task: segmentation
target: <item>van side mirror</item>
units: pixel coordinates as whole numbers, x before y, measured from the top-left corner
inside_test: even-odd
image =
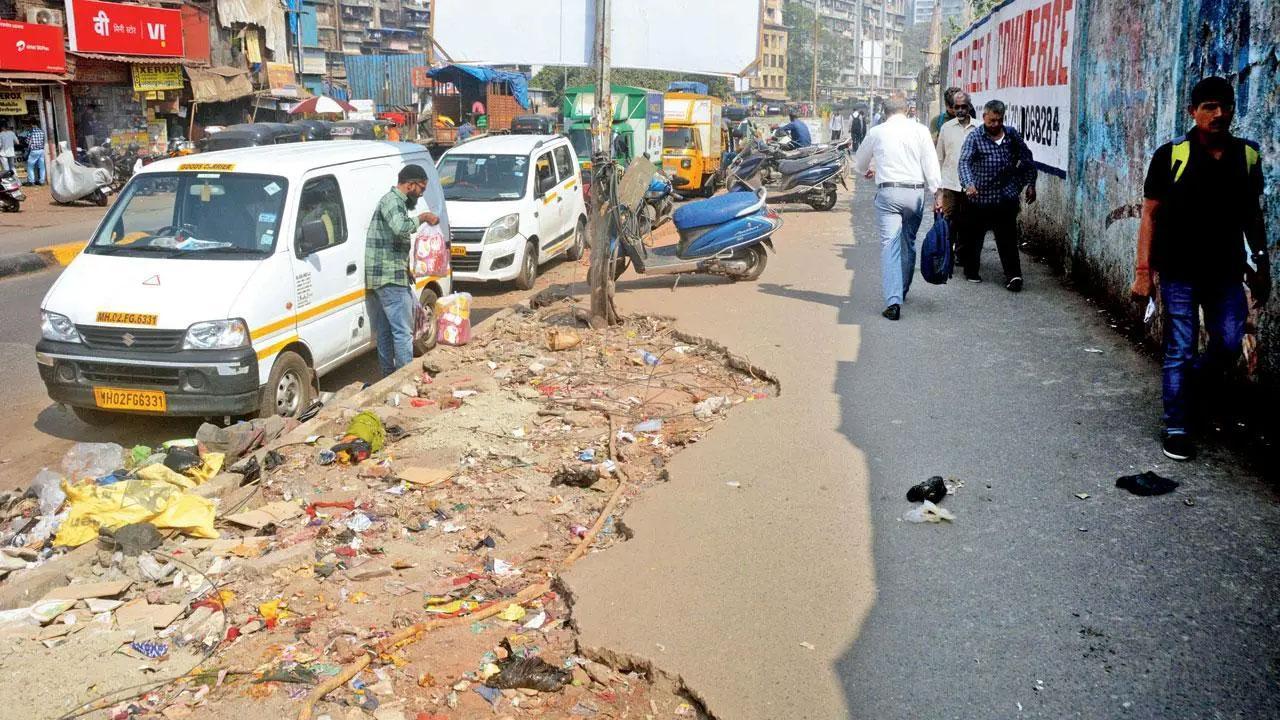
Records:
[[[305,257],[325,248],[329,243],[328,235],[324,223],[320,220],[312,220],[302,223],[300,235],[297,239],[295,250],[299,258]]]

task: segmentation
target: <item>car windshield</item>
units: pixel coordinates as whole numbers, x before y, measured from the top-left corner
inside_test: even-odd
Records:
[[[664,127],[664,149],[674,149],[678,150],[693,149],[697,147],[696,139],[696,135],[691,127]]]
[[[488,201],[520,199],[525,195],[529,165],[528,157],[524,155],[490,154],[447,154],[441,160],[437,169],[446,200],[465,201]]]
[[[578,158],[591,158],[591,138],[589,130],[581,128],[569,130],[568,136]]]
[[[140,174],[131,180],[91,243],[87,252],[101,254],[138,255],[160,253],[167,257],[214,257],[230,259],[255,258],[270,253],[275,246],[288,182],[282,177],[246,174],[175,172]]]

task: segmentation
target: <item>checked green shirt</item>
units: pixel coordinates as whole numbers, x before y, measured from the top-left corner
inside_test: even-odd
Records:
[[[418,226],[416,219],[410,216],[406,206],[407,196],[397,188],[393,188],[380,199],[367,232],[365,260],[365,287],[370,291],[389,285],[410,286],[408,266],[411,249],[411,236]]]

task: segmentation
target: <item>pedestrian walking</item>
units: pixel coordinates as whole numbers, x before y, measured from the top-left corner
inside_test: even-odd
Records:
[[[398,184],[381,197],[373,215],[367,235],[365,258],[366,303],[376,344],[380,366],[384,376],[409,363],[413,355],[414,303],[409,272],[412,233],[424,222],[435,226],[440,220],[433,212],[419,213],[416,219],[409,214],[427,188],[427,174],[421,166],[409,163],[398,174]]]
[[[972,117],[972,109],[967,94],[957,89],[955,93],[948,92],[945,96],[948,103],[947,113],[951,118],[943,123],[937,138],[936,149],[941,169],[942,184],[935,198],[935,209],[943,214],[949,224],[954,245],[958,252],[964,238],[964,221],[968,203],[959,175],[960,155],[965,141],[970,133],[976,129],[977,124]]]
[[[26,134],[27,148],[26,168],[27,176],[26,185],[44,185],[46,175],[46,135],[42,128],[36,123],[32,121]]]
[[[947,88],[944,92],[944,110],[930,122],[930,131],[936,141],[940,134],[942,126],[948,121],[956,116],[954,111],[955,105],[955,95],[963,93],[962,89],[955,86]]]
[[[833,143],[839,141],[844,127],[844,121],[838,110],[833,110],[830,116],[829,124],[830,140]]]
[[[856,151],[865,139],[867,131],[867,126],[866,119],[860,110],[855,110],[850,120],[849,129],[854,151]]]
[[[12,128],[7,126],[0,130],[0,171],[7,172],[15,170],[15,150],[17,143],[17,137]]]
[[[875,200],[881,239],[882,292],[885,306],[882,315],[890,320],[898,321],[914,273],[916,254],[915,242],[924,209],[925,191],[933,196],[941,185],[938,158],[927,127],[906,117],[907,103],[903,98],[891,98],[885,102],[886,121],[870,129],[864,142],[855,155],[855,168],[858,173],[874,176],[878,188]]]
[[[1145,179],[1132,294],[1146,301],[1152,294],[1153,284],[1158,281],[1163,309],[1163,453],[1171,459],[1182,461],[1195,457],[1192,422],[1192,402],[1222,395],[1218,386],[1241,354],[1247,308],[1242,279],[1246,281],[1256,308],[1263,307],[1271,295],[1271,273],[1262,205],[1263,175],[1258,143],[1231,135],[1235,92],[1227,79],[1209,76],[1192,87],[1188,112],[1195,126],[1184,136],[1160,146],[1153,155]],[[1199,355],[1199,314],[1202,309],[1208,338],[1205,353]],[[1248,245],[1248,264],[1242,235]]]
[[[1004,124],[1006,105],[998,100],[992,100],[984,106],[982,131],[968,133],[961,150],[959,164],[959,178],[969,202],[965,223],[967,236],[961,243],[964,254],[961,260],[966,280],[981,283],[980,262],[985,235],[989,229],[993,232],[1005,277],[1005,288],[1012,292],[1020,292],[1024,286],[1019,255],[1017,218],[1021,210],[1020,196],[1025,192],[1026,203],[1035,203],[1037,174],[1032,153],[1017,130]]]

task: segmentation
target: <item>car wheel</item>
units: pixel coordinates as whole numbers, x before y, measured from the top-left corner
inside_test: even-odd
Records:
[[[110,425],[115,422],[118,418],[117,414],[92,408],[76,407],[71,408],[74,415],[82,422],[93,427],[105,427]]]
[[[413,351],[415,356],[422,356],[435,347],[437,343],[438,327],[435,311],[435,305],[438,299],[437,293],[429,288],[422,290],[420,302],[427,316],[427,326],[421,335],[415,334]]]
[[[308,408],[317,395],[313,380],[314,373],[301,356],[291,351],[284,351],[278,355],[264,390],[259,415],[264,418],[274,416],[296,417]]]
[[[537,277],[538,268],[537,247],[535,243],[531,241],[526,245],[525,252],[520,271],[515,280],[515,284],[518,289],[524,290],[528,290],[532,289]]]
[[[586,224],[585,220],[580,219],[575,230],[575,237],[573,243],[566,252],[566,257],[571,261],[578,261],[584,256],[586,247]]]

